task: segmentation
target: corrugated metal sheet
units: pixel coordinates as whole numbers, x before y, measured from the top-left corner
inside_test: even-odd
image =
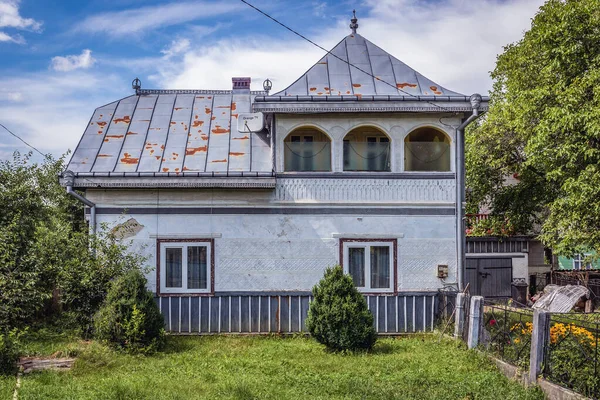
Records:
[[[99,108],[95,111],[83,136],[67,168],[76,173],[136,173],[152,173],[213,172],[218,173],[239,172],[271,172],[271,155],[268,141],[261,140],[261,133],[243,133],[237,131],[237,120],[239,113],[251,113],[252,101],[256,93],[235,94],[231,91],[178,91],[142,90],[136,94]]]
[[[273,96],[301,96],[380,95],[404,95],[408,94],[419,96],[465,96],[451,91],[425,77],[399,60],[358,34],[351,34],[346,37],[330,51],[333,55],[329,54],[325,56],[289,87]]]

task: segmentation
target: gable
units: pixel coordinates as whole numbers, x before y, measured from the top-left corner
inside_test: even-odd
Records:
[[[333,96],[356,95],[364,96],[387,95],[445,96],[457,96],[464,97],[464,95],[451,91],[432,81],[358,34],[352,34],[347,36],[297,80],[287,88],[273,96]]]

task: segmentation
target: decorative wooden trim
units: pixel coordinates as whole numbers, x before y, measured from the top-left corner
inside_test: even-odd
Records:
[[[343,261],[343,257],[344,253],[343,248],[344,243],[353,243],[360,242],[358,243],[373,242],[389,242],[393,244],[393,291],[387,292],[359,292],[363,295],[369,296],[386,295],[398,295],[398,249],[398,243],[396,238],[391,239],[389,238],[374,239],[372,238],[367,239],[349,238],[339,238],[339,265],[344,269]]]
[[[164,239],[156,238],[156,295],[159,297],[179,297],[183,296],[192,297],[210,297],[214,296],[215,290],[214,280],[215,266],[215,244],[213,238],[196,238],[192,239],[188,238],[176,239],[174,238]],[[175,293],[161,293],[160,266],[161,257],[160,252],[160,247],[161,243],[170,243],[210,243],[211,254],[210,265],[211,279],[209,292],[201,293],[189,293],[185,292]]]

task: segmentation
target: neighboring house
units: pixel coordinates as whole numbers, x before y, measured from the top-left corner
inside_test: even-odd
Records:
[[[587,253],[578,254],[572,257],[558,256],[557,258],[558,270],[561,271],[600,270],[600,259],[596,258],[594,252],[589,252]]]
[[[250,91],[250,78],[233,78],[233,90],[136,90],[136,94],[97,108],[60,182],[68,188],[84,189],[91,223],[108,223],[132,240],[132,248],[148,257],[155,270],[147,274],[149,289],[155,292],[168,330],[175,332],[292,332],[304,330],[312,287],[319,281],[327,267],[341,264],[367,298],[379,332],[391,333],[433,329],[437,290],[457,285],[461,229],[456,226],[456,173],[462,163],[461,148],[456,146],[457,128],[468,117],[487,110],[487,97],[459,95],[433,82],[356,33],[356,19],[352,24],[353,31],[287,89],[273,95]]]
[[[544,246],[533,234],[527,235],[493,236],[471,236],[471,227],[488,219],[490,211],[489,204],[482,204],[478,214],[467,214],[467,218],[466,279],[470,286],[470,293],[487,297],[511,297],[521,303],[526,304],[527,286],[532,283],[534,287],[536,274],[549,273],[552,265],[546,263],[546,258]],[[505,186],[517,184],[519,180],[516,175],[507,175],[504,181]],[[540,227],[534,227],[534,231]]]

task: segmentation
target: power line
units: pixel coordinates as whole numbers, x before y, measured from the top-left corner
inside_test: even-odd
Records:
[[[242,2],[291,32],[332,56],[354,68],[379,81],[399,91],[417,99],[420,100],[419,96],[413,94],[405,91],[390,83],[377,77],[370,73],[354,65],[348,61],[334,54],[330,51],[306,37],[300,33],[289,27],[263,11],[251,4],[245,0],[239,0]],[[429,101],[426,101],[427,103],[439,108],[447,112],[455,112],[444,107]]]
[[[45,158],[51,157],[49,156],[51,155],[42,153],[42,152],[32,145],[28,143],[23,139],[21,137],[14,133],[10,130],[4,125],[0,123],[0,127],[4,128],[6,131],[19,140],[29,147],[34,150]],[[98,183],[84,177],[80,177],[83,179],[95,185],[100,186]]]
[[[15,137],[29,147],[37,152],[45,158],[49,156],[48,155],[43,153],[35,147],[26,142],[26,141],[16,134],[14,133],[5,126],[4,125],[0,123],[0,126],[13,136]]]

